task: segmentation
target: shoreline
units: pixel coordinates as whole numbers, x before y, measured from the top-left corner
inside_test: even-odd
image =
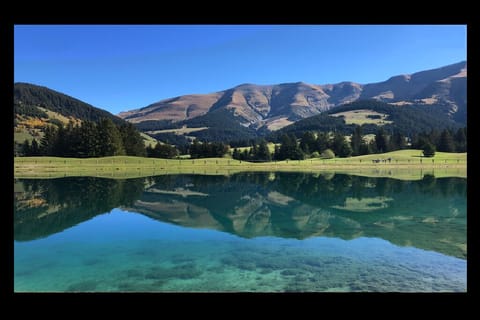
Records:
[[[229,175],[241,172],[301,172],[318,174],[327,173],[339,173],[373,177],[388,177],[400,179],[413,180],[421,179],[426,174],[432,174],[436,177],[454,177],[467,178],[467,172],[466,153],[462,159],[458,158],[450,159],[424,159],[420,164],[420,159],[394,159],[390,162],[373,163],[364,158],[356,157],[324,160],[320,159],[295,160],[258,163],[254,163],[224,158],[188,159],[166,159],[120,156],[114,157],[81,159],[75,158],[41,157],[26,157],[14,159],[14,178],[54,178],[76,176],[85,176],[115,178],[126,178],[145,177],[154,175],[179,174]],[[385,155],[372,155],[378,157],[385,157]]]

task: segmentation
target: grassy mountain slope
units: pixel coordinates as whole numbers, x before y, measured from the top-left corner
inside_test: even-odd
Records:
[[[466,87],[467,71],[466,60],[455,64],[411,74],[394,76],[383,82],[364,84],[349,82],[321,85],[309,84],[302,82],[267,85],[243,84],[223,91],[202,95],[189,95],[163,100],[140,109],[123,112],[119,116],[135,124],[142,130],[162,130],[174,127],[179,123],[185,124],[193,123],[198,118],[206,119],[212,113],[216,113],[222,110],[239,125],[258,131],[255,135],[278,130],[294,122],[329,111],[339,106],[359,100],[371,99],[389,103],[402,108],[408,106],[420,110],[422,105],[428,112],[441,113],[461,124],[466,124]],[[230,129],[221,121],[201,134],[214,136],[214,132]]]
[[[98,108],[72,97],[45,87],[24,83],[16,83],[14,86],[14,107],[17,114],[22,114],[22,107],[26,107],[33,110],[39,107],[52,111],[67,117],[73,117],[80,120],[84,120],[97,121],[102,118],[110,118],[115,124],[121,124],[125,122],[118,117],[104,110]]]
[[[53,90],[46,87],[25,83],[14,83],[14,140],[19,143],[23,142],[26,139],[41,139],[45,126],[53,124],[54,125],[66,124],[70,121],[77,123],[87,120],[96,122],[102,118],[108,118],[117,124],[125,124],[124,120],[106,111],[59,92]]]
[[[338,131],[350,134],[352,133],[355,125],[363,125],[363,132],[367,134],[376,132],[377,128],[375,125],[382,125],[386,131],[393,131],[397,130],[405,135],[410,135],[422,132],[428,132],[433,129],[440,130],[447,128],[457,129],[463,125],[455,121],[449,117],[446,111],[447,106],[436,106],[414,105],[397,106],[383,102],[372,100],[359,100],[332,109],[326,113],[307,118],[296,122],[276,132],[276,134],[289,133],[293,133],[299,136],[306,131]],[[345,114],[351,117],[356,112],[366,115],[366,120],[354,122],[344,120],[348,118]],[[377,119],[379,122],[368,121]]]

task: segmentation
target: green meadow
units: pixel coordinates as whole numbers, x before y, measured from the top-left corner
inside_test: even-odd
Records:
[[[40,178],[72,176],[97,176],[102,177],[125,178],[167,174],[217,174],[226,175],[238,172],[249,171],[335,172],[377,177],[391,177],[401,179],[420,179],[426,174],[433,174],[437,177],[445,177],[450,176],[467,177],[467,153],[447,153],[437,152],[433,158],[423,158],[421,150],[401,150],[382,154],[374,154],[348,158],[291,160],[254,163],[225,158],[187,159],[164,159],[123,156],[92,158],[28,157],[15,157],[14,162],[14,175],[18,178]]]

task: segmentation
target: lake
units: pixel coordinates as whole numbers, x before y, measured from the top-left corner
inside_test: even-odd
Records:
[[[466,224],[467,182],[462,178],[436,178],[432,175],[425,175],[422,180],[408,181],[386,178],[373,178],[331,173],[241,173],[227,176],[191,175],[167,175],[125,180],[88,177],[49,179],[14,179],[14,291],[19,292],[281,292],[289,291],[340,292],[415,292],[466,292],[467,247]]]

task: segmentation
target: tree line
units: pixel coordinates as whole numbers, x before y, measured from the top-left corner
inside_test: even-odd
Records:
[[[330,133],[306,131],[299,140],[294,134],[283,134],[280,138],[280,145],[276,144],[273,154],[268,150],[267,142],[262,138],[258,144],[252,142],[251,147],[240,152],[239,149],[235,148],[232,155],[234,159],[247,161],[296,160],[302,160],[308,158],[318,158],[322,156],[325,158],[332,158],[336,155],[342,157],[347,157],[352,155],[352,149],[350,145],[343,134],[337,133],[330,135]]]
[[[273,154],[269,149],[265,139],[250,142],[250,147],[241,151],[237,148],[233,149],[232,157],[238,160],[251,161],[302,160],[308,158],[321,158],[346,157],[370,154],[383,153],[407,148],[422,149],[425,156],[433,156],[436,151],[449,152],[467,152],[467,127],[461,128],[457,130],[445,129],[441,131],[433,130],[408,137],[397,131],[389,133],[383,128],[379,127],[373,138],[367,142],[360,126],[355,126],[349,141],[344,134],[339,132],[326,132],[306,131],[299,140],[293,133],[284,133],[280,138],[280,144],[276,144]],[[92,157],[114,156],[118,155],[141,156],[164,158],[176,158],[180,153],[176,147],[168,144],[157,143],[155,147],[149,146],[145,148],[143,139],[133,125],[129,123],[117,126],[109,119],[105,118],[97,123],[85,121],[80,125],[75,125],[71,122],[65,127],[47,126],[40,142],[34,139],[31,143],[27,140],[23,143],[21,150],[22,155],[31,156]],[[215,157],[222,157],[229,152],[229,146],[221,142],[201,142],[197,139],[187,147],[186,151],[192,159]]]
[[[65,126],[62,125],[57,127],[50,125],[45,128],[44,135],[39,142],[34,138],[31,143],[26,139],[21,148],[21,154],[25,156],[48,156],[71,157],[85,158],[86,157],[99,157],[123,155],[136,156],[146,156],[146,151],[142,137],[132,124],[126,123],[119,126],[113,123],[112,119],[104,118],[97,123],[89,121],[84,121],[81,125],[70,122]]]
[[[306,131],[299,140],[293,133],[283,134],[280,138],[280,145],[276,145],[274,153],[270,153],[266,142],[263,138],[257,143],[251,142],[249,149],[240,150],[235,148],[232,155],[233,159],[248,161],[295,160],[302,160],[308,158],[320,158],[346,157],[389,152],[406,148],[423,149],[425,156],[433,156],[435,151],[450,152],[467,152],[467,128],[461,128],[456,131],[445,129],[441,131],[432,130],[428,133],[424,132],[410,137],[406,137],[398,131],[388,134],[381,126],[377,131],[374,137],[370,142],[366,141],[361,126],[356,126],[349,142],[344,135],[338,132],[333,133]]]
[[[208,142],[201,143],[196,139],[195,139],[189,149],[189,154],[192,159],[200,158],[219,157],[223,157],[229,150],[228,146],[223,143],[219,142],[212,142],[208,143]]]
[[[428,133],[424,132],[412,137],[411,147],[417,149],[422,149],[425,156],[429,157],[434,155],[435,151],[448,152],[467,152],[467,127],[457,129],[456,131],[445,129],[441,132],[437,130],[432,130]]]

